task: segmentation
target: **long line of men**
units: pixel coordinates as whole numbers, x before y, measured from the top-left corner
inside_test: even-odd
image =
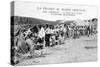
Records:
[[[42,48],[43,47],[48,47],[64,43],[64,40],[67,38],[75,38],[73,39],[78,38],[79,38],[79,37],[84,35],[89,36],[91,34],[95,33],[96,29],[95,31],[94,28],[91,26],[72,26],[64,24],[60,25],[52,25],[48,24],[44,25],[45,24],[38,24],[40,25],[36,25],[31,28],[30,28],[27,30],[25,30],[21,31],[22,35],[21,37],[25,40],[27,44],[31,44],[30,43],[33,45],[36,45],[36,47],[40,47],[39,46]],[[32,40],[32,44],[31,42]],[[36,48],[38,49],[40,48]]]
[[[74,39],[79,38],[81,36],[88,36],[88,37],[93,34],[96,34],[97,32],[95,28],[92,27],[94,26],[74,26],[63,24],[60,25],[56,24],[58,25],[44,24],[37,24],[39,25],[34,25],[34,26],[27,29],[28,30],[24,30],[18,29],[19,30],[15,33],[14,38],[14,46],[15,54],[14,56],[18,59],[16,56],[23,55],[29,53],[31,55],[33,55],[35,50],[45,49],[43,48],[48,47],[52,47],[56,45],[61,45],[65,43],[63,42],[67,39],[71,39],[69,38]]]

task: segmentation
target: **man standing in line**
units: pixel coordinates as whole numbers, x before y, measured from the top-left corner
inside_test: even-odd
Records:
[[[47,23],[46,25],[45,36],[45,40],[46,44],[45,42],[46,45],[44,46],[49,47],[50,45],[50,27]]]
[[[38,34],[39,40],[39,42],[42,46],[43,44],[43,49],[44,47],[44,41],[45,35],[45,31],[42,25],[41,27],[40,25],[40,29]]]

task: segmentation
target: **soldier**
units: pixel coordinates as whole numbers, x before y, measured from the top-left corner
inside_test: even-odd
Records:
[[[43,46],[44,48],[44,41],[45,35],[45,31],[42,25],[38,28],[40,29],[38,35],[39,39],[38,40],[39,44]]]
[[[45,46],[48,47],[50,46],[50,32],[51,34],[50,29],[50,27],[47,23],[45,33],[45,43],[46,41]]]

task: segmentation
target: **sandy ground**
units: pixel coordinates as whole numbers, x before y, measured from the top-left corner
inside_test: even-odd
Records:
[[[52,64],[57,63],[68,63],[77,62],[92,61],[96,61],[97,59],[97,35],[93,35],[89,37],[83,36],[85,37],[81,37],[78,39],[66,39],[65,44],[59,45],[57,45],[53,47],[46,48],[40,51],[41,53],[42,51],[42,55],[39,57],[38,57],[27,59],[22,60],[21,62],[16,65],[30,65],[35,64],[33,65],[38,64],[49,64],[54,63]]]

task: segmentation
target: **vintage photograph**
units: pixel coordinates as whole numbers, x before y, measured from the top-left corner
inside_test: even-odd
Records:
[[[97,45],[98,37],[97,39],[98,29],[98,24],[97,11],[97,7],[93,6],[75,5],[56,4],[44,3],[27,2],[19,1],[15,1],[11,3],[11,44],[11,65],[19,66],[30,65],[50,64],[64,63],[83,62],[97,61],[97,51],[98,47]]]

